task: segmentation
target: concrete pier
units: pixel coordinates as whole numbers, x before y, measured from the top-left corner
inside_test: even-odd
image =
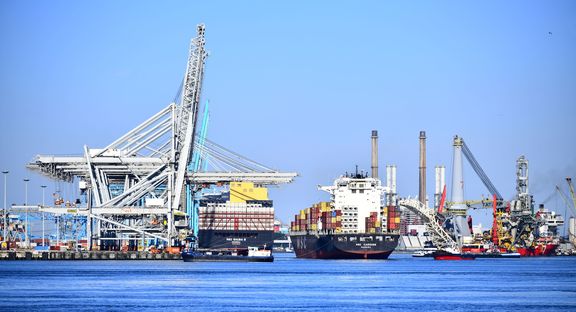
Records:
[[[156,254],[139,251],[125,252],[115,251],[39,251],[35,252],[31,251],[0,251],[0,260],[48,260],[181,260],[181,254],[157,253]]]

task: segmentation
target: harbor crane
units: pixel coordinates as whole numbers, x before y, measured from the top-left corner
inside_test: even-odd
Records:
[[[38,155],[27,167],[58,181],[77,182],[82,193],[86,195],[86,206],[68,205],[64,208],[60,205],[41,206],[35,211],[51,213],[56,215],[71,214],[86,217],[88,245],[92,246],[92,240],[96,240],[101,248],[108,241],[136,241],[155,240],[171,246],[177,245],[189,233],[192,198],[197,185],[221,184],[236,181],[247,181],[262,185],[290,183],[297,173],[284,173],[258,163],[229,150],[205,138],[205,125],[198,126],[205,62],[207,55],[205,48],[205,25],[199,24],[196,29],[198,35],[191,40],[186,70],[179,97],[157,113],[104,148],[90,148],[84,145],[82,155],[74,156]],[[200,161],[211,165],[212,170],[204,169],[196,164]]]

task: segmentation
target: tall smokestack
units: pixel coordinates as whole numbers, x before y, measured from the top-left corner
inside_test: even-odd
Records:
[[[378,179],[378,134],[377,130],[372,130],[372,134],[371,139],[372,145],[371,162],[372,178]]]
[[[426,136],[425,131],[420,131],[420,155],[419,178],[419,200],[424,204],[426,204]]]

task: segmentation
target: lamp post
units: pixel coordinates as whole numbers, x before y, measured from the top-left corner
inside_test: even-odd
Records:
[[[26,247],[28,248],[30,247],[29,234],[28,211],[27,203],[28,195],[28,182],[31,181],[27,178],[23,179],[23,180],[25,183],[25,201],[24,205],[26,206],[25,228],[25,237]]]
[[[6,178],[9,171],[2,171],[2,172],[4,176],[4,223],[3,240],[7,242],[8,242],[8,237],[7,239],[8,231],[8,223],[7,221],[8,217],[7,202],[6,197],[7,199],[6,191],[7,193],[7,185]]]
[[[42,245],[44,249],[45,243],[45,213],[46,212],[42,211]],[[41,185],[42,191],[42,207],[44,210],[45,202],[45,188],[48,186],[44,185]]]

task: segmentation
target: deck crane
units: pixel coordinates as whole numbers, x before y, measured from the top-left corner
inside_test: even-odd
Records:
[[[576,207],[572,206],[569,202],[566,195],[562,191],[558,185],[556,185],[555,188],[556,192],[559,194],[563,201],[565,205],[565,209],[564,216],[567,217],[567,211],[568,207],[572,208],[570,209],[573,216],[574,217],[576,217]],[[564,232],[566,228],[564,226]]]
[[[486,187],[492,195],[496,195],[497,200],[502,201],[503,199],[501,195],[495,187],[478,162],[474,156],[465,142],[461,137],[462,147],[462,151],[464,155],[470,164],[473,169]]]
[[[555,187],[555,188],[557,192],[561,197],[564,202],[566,207],[570,207],[571,209],[571,211],[574,217],[576,217],[576,206],[572,206],[569,202],[566,195],[564,193],[557,184]]]
[[[571,196],[573,201],[574,209],[576,209],[576,196],[572,182],[571,178],[569,177],[567,177],[566,180],[569,187]]]
[[[492,195],[500,207],[503,200],[502,197],[482,168],[467,145],[463,138],[455,136],[453,140],[454,154],[453,159],[451,203],[453,204],[447,206],[447,211],[453,221],[454,227],[453,226],[454,236],[462,243],[473,238],[470,227],[466,218],[468,208],[470,208],[470,203],[464,200],[464,191],[463,166],[462,153],[475,172]],[[484,201],[480,201],[483,207],[491,207]]]
[[[574,214],[575,219],[576,217],[576,196],[573,185],[572,186],[572,181],[570,177],[567,177],[566,180],[569,186],[570,192],[573,202]],[[575,246],[576,244],[576,233],[573,232],[573,228],[572,225],[574,221],[573,222],[573,218],[569,223],[570,224],[569,237],[570,242],[572,242]]]

